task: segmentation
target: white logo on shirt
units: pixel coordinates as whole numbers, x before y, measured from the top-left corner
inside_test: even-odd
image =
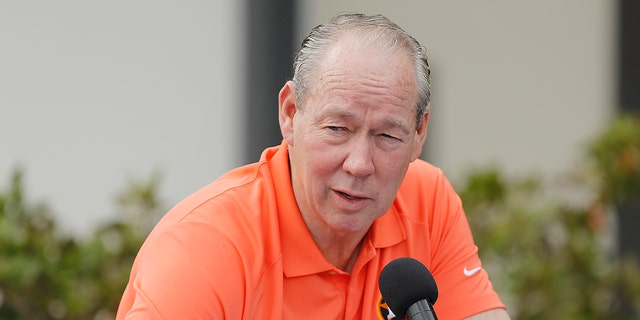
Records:
[[[470,270],[465,267],[463,271],[465,276],[469,277],[474,275],[475,274],[482,269],[480,268],[482,267],[478,267],[471,269]]]
[[[387,317],[387,319],[393,319],[397,316],[389,309],[389,313]]]

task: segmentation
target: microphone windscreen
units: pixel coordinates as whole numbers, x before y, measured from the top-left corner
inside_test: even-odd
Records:
[[[387,264],[380,273],[379,282],[380,291],[384,300],[393,313],[399,316],[404,316],[408,308],[416,302],[425,299],[432,304],[436,302],[438,295],[438,291],[436,283],[432,275],[426,267],[420,262],[412,258],[398,258]]]

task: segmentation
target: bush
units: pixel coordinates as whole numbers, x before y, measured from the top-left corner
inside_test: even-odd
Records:
[[[496,288],[502,295],[513,319],[620,319],[640,317],[640,271],[636,256],[623,256],[610,244],[614,231],[610,223],[615,220],[615,205],[623,201],[640,199],[640,121],[630,116],[623,116],[617,120],[589,146],[587,153],[588,174],[566,186],[574,190],[588,189],[583,194],[583,203],[575,204],[565,198],[552,196],[558,192],[535,177],[508,178],[496,168],[480,169],[469,175],[459,190],[482,258]]]
[[[113,319],[128,277],[133,260],[149,229],[142,229],[136,221],[117,222],[103,225],[89,238],[80,240],[65,234],[58,228],[48,208],[41,204],[31,205],[25,200],[21,172],[15,171],[8,190],[0,193],[0,319]],[[158,211],[159,207],[156,197],[157,179],[144,184],[132,183],[119,199],[119,209],[128,212],[140,212],[139,217],[149,217]]]

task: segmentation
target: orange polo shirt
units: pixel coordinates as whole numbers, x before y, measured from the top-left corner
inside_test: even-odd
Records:
[[[231,171],[178,204],[156,226],[143,245],[134,263],[129,281],[118,310],[117,319],[385,319],[388,312],[378,289],[378,276],[383,267],[394,258],[410,256],[422,261],[431,271],[439,287],[439,296],[434,308],[440,320],[459,319],[490,309],[504,308],[481,265],[459,198],[440,170],[421,160],[412,163],[392,206],[386,214],[374,222],[362,245],[360,253],[351,275],[339,270],[326,260],[314,242],[296,205],[290,179],[286,144],[264,150],[260,161]]]

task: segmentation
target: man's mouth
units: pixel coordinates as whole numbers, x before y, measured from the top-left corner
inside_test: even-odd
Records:
[[[348,194],[344,192],[338,191],[339,194],[344,197],[350,200],[364,199],[361,197],[355,196]]]
[[[352,200],[356,198],[352,196],[343,192],[339,192],[339,194],[340,194],[344,197],[348,199],[351,199]]]

